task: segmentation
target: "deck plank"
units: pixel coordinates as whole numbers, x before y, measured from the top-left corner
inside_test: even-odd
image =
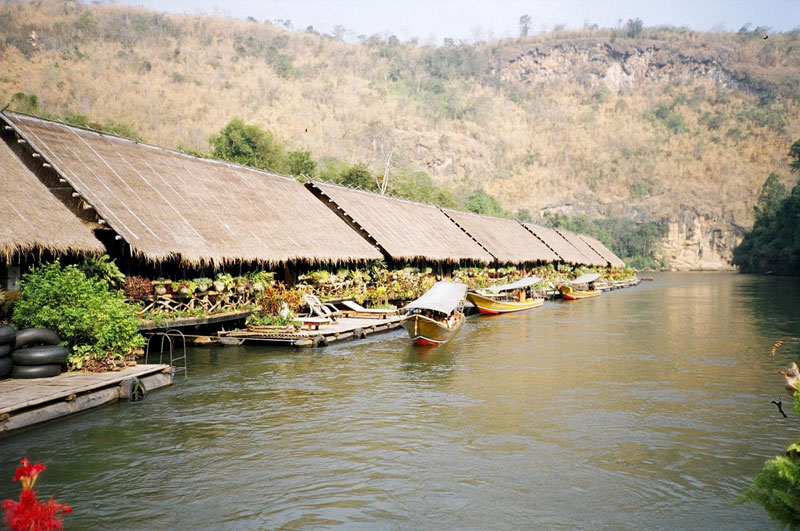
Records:
[[[169,365],[159,364],[143,364],[117,371],[104,373],[64,373],[56,377],[26,380],[14,379],[0,380],[0,416],[20,409],[68,397],[73,395],[116,384],[127,378],[134,377],[140,377],[169,369]]]

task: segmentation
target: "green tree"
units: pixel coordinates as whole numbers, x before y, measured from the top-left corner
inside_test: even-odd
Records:
[[[519,209],[515,214],[515,219],[521,222],[532,222],[533,220],[531,213],[528,209]]]
[[[377,186],[376,179],[370,171],[365,163],[360,163],[350,167],[341,174],[340,180],[340,184],[351,187],[369,191],[377,191]]]
[[[797,140],[791,145],[789,154],[790,158],[790,168],[792,171],[797,173],[800,172],[800,140]]]
[[[507,217],[507,213],[496,199],[482,189],[475,189],[467,200],[467,209],[471,212],[484,215],[499,217]]]
[[[312,177],[316,175],[317,164],[313,159],[311,153],[307,151],[288,151],[286,159],[287,173],[294,176],[301,176]]]
[[[631,38],[636,38],[640,37],[643,31],[643,23],[641,19],[637,18],[635,19],[629,19],[625,26],[625,31],[626,37]]]
[[[526,37],[528,36],[532,21],[530,15],[524,14],[519,18],[520,36],[522,37]]]
[[[237,118],[230,121],[218,134],[211,137],[210,142],[213,148],[211,155],[215,158],[261,169],[284,172],[286,168],[284,147],[274,138],[272,133],[253,124],[245,124],[242,119]]]

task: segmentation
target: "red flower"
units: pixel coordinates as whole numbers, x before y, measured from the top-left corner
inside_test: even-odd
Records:
[[[32,488],[39,473],[45,470],[46,466],[37,462],[32,465],[29,464],[29,460],[27,458],[23,458],[20,462],[22,466],[18,467],[15,472],[13,479],[14,482],[21,481],[23,489],[27,489]]]
[[[18,501],[8,499],[1,501],[0,506],[5,512],[3,523],[13,531],[46,531],[63,529],[63,521],[58,515],[72,513],[72,508],[65,504],[55,501],[53,497],[44,503],[40,502],[36,497],[36,492],[32,487],[39,473],[45,470],[45,466],[38,463],[30,465],[27,458],[23,458],[21,462],[22,466],[18,467],[12,481],[19,481],[23,484]]]

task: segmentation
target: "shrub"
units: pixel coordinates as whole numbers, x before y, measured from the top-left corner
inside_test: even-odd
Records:
[[[153,294],[153,286],[151,281],[139,276],[135,276],[133,277],[127,277],[124,282],[123,287],[124,293],[131,299],[144,299]]]
[[[24,275],[20,284],[20,297],[14,308],[12,323],[16,328],[39,327],[49,328],[55,330],[71,351],[68,361],[72,368],[81,368],[84,362],[91,360],[100,360],[110,356],[117,358],[127,355],[144,345],[144,339],[138,332],[137,307],[126,304],[123,292],[110,290],[105,280],[89,279],[77,265],[63,266],[57,261],[36,268]]]

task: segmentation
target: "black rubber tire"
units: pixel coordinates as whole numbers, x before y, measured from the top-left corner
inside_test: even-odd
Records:
[[[363,330],[362,328],[356,328],[353,333],[353,335],[354,339],[358,340],[365,339],[367,335]]]
[[[68,351],[66,347],[60,346],[40,346],[14,350],[11,355],[14,365],[31,366],[58,364],[65,363],[68,355]]]
[[[13,344],[15,338],[16,332],[14,328],[8,325],[0,325],[0,345]]]
[[[4,345],[0,345],[0,358],[3,358],[7,356],[12,350],[12,345],[10,344],[6,344]]]
[[[322,334],[318,334],[313,338],[312,342],[312,346],[318,348],[323,347],[327,347],[328,343],[327,339]]]
[[[51,365],[28,366],[14,365],[11,371],[11,377],[18,379],[27,379],[44,378],[56,376],[61,373],[61,364],[53,364]]]
[[[29,328],[16,332],[14,349],[20,349],[30,345],[57,345],[60,343],[60,339],[56,333],[50,329],[40,328]]]
[[[6,357],[4,358],[0,358],[0,378],[4,378],[11,372],[13,364],[10,358]]]

